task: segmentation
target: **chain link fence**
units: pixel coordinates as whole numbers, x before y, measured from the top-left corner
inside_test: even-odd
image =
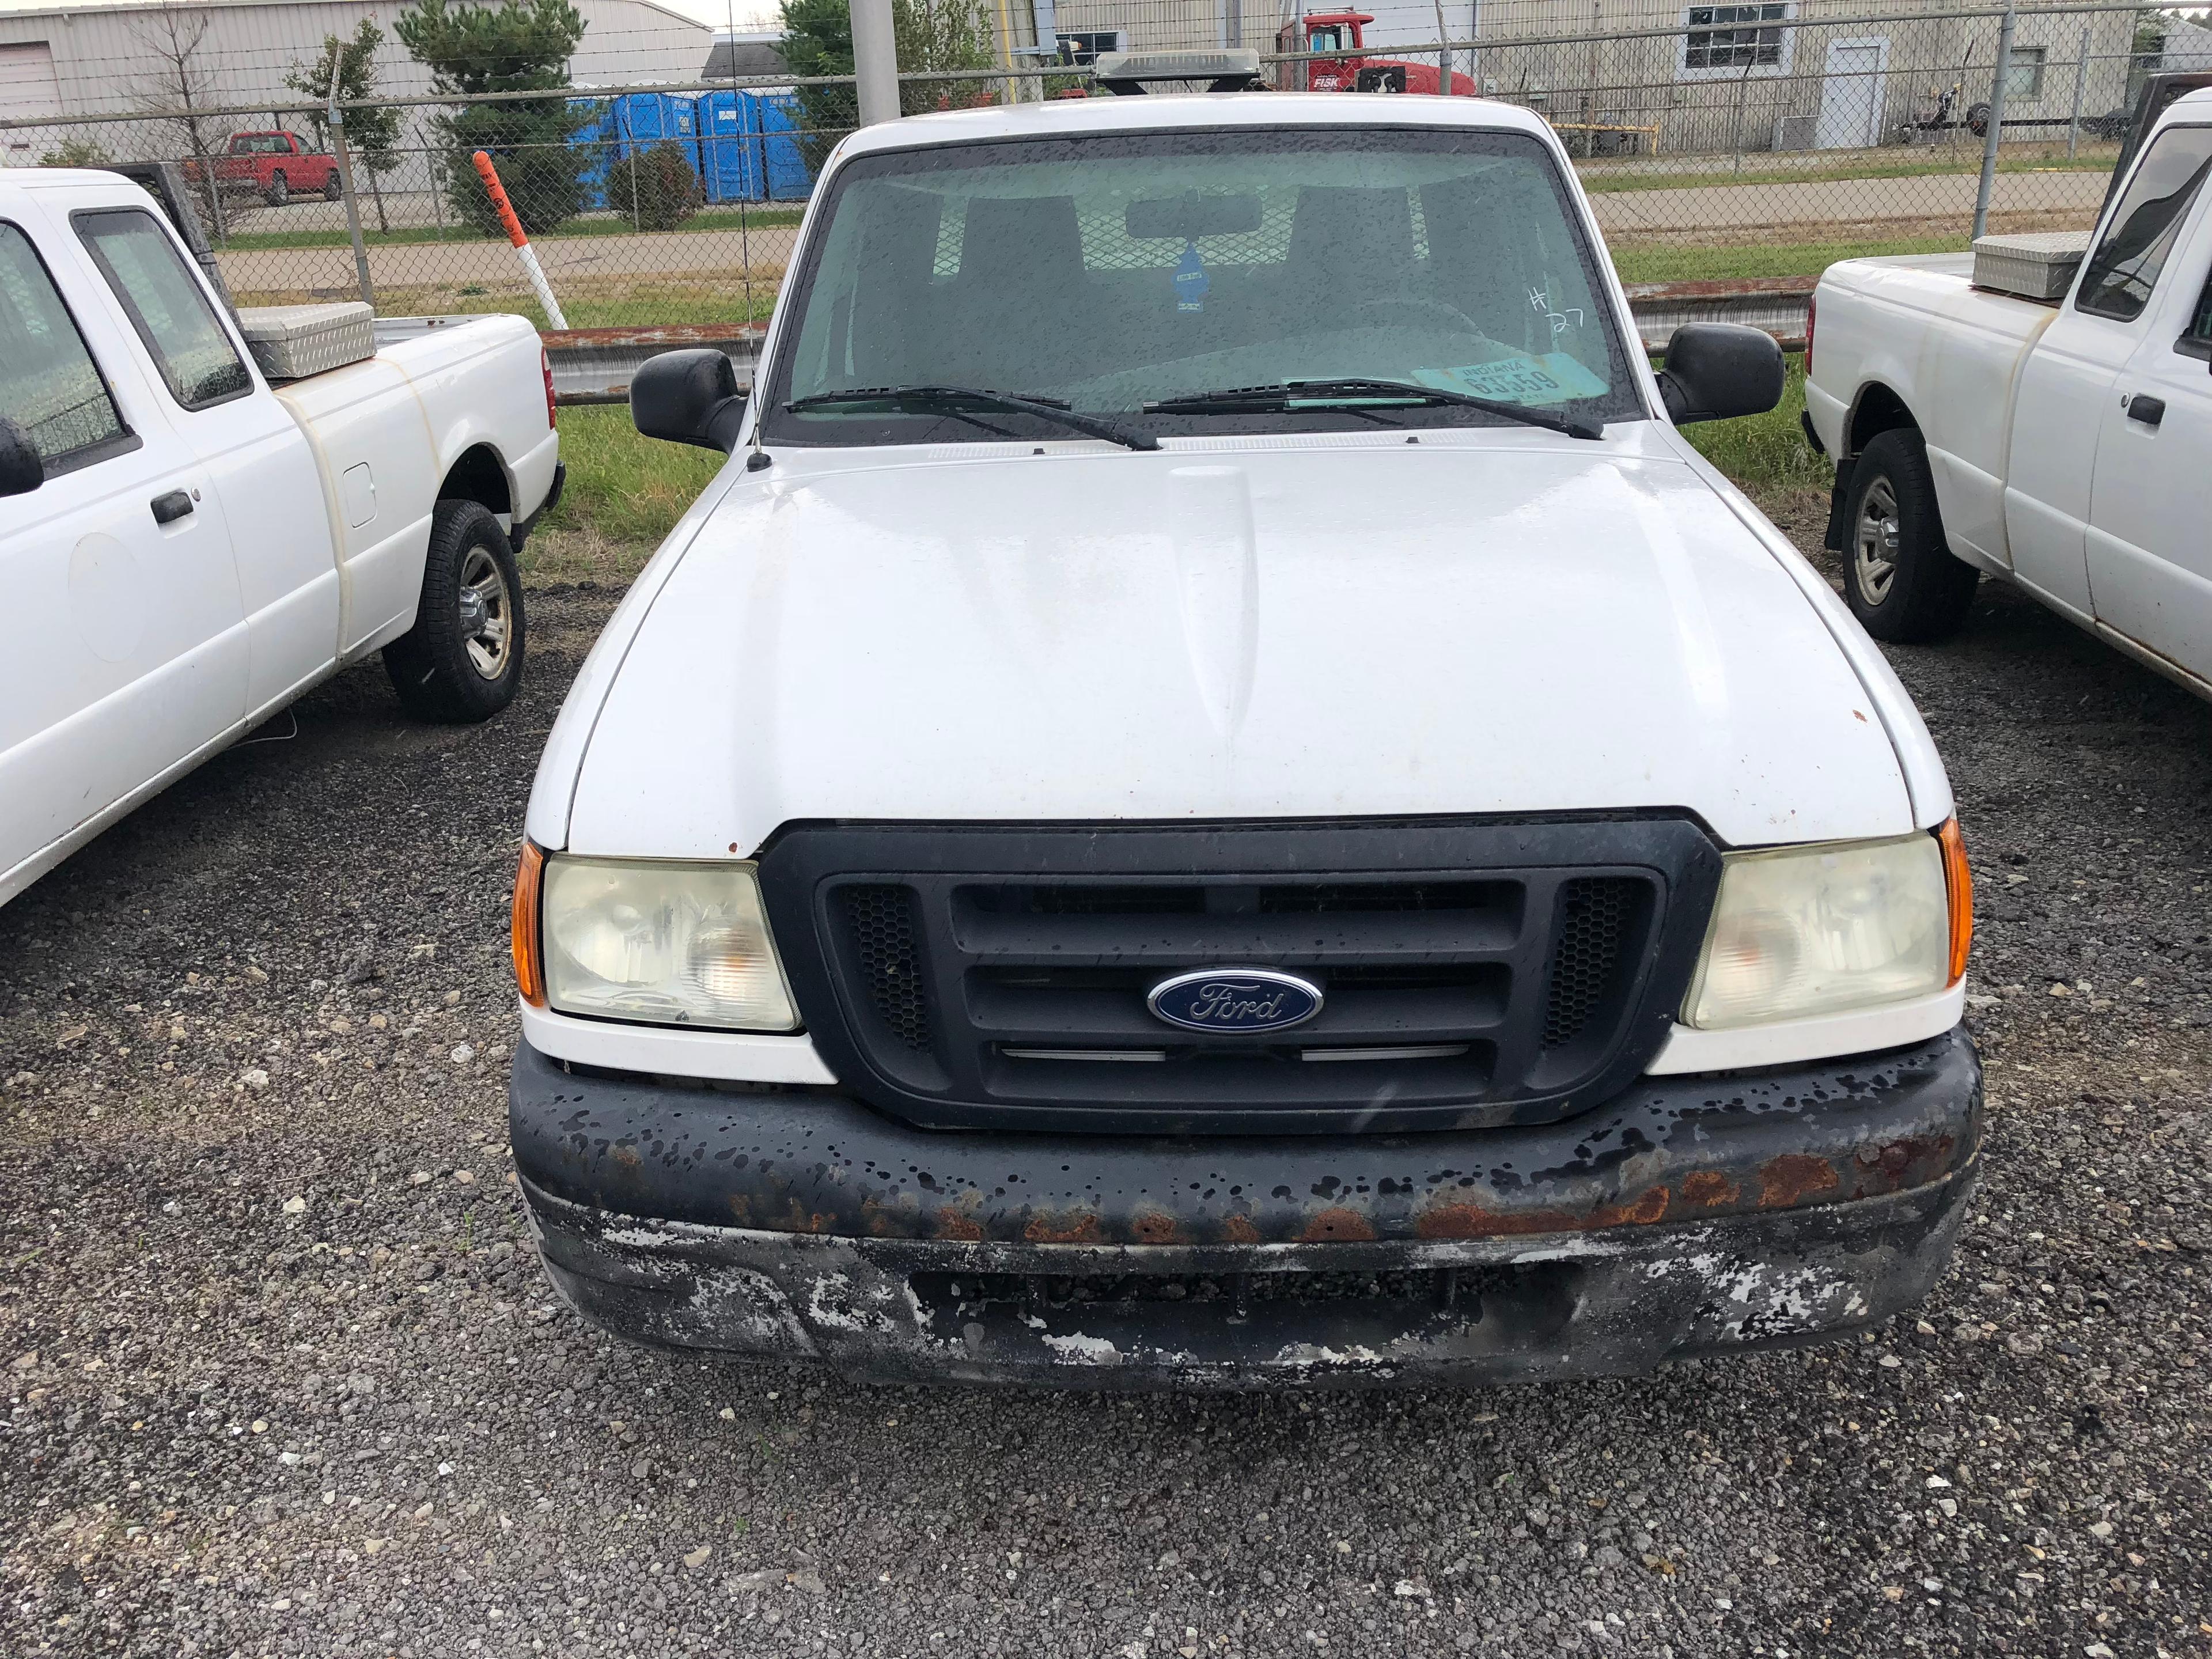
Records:
[[[1060,7],[1054,47],[1005,46],[998,69],[907,77],[909,112],[1089,94],[1089,56],[1098,48],[1249,40],[1262,46],[1276,87],[1400,91],[1438,82],[1525,106],[1553,122],[1575,158],[1624,278],[1654,283],[1807,276],[1849,254],[1964,246],[1996,79],[2006,87],[1990,226],[1999,230],[2087,228],[2100,203],[2136,84],[2161,62],[2136,7],[2070,7],[2020,11],[2009,62],[1996,63],[1997,10],[1840,12],[1784,0],[1686,7],[1668,26],[1570,33],[1538,27],[1573,6],[1511,1],[1484,7],[1477,32],[1440,46],[1436,27],[1408,46],[1352,40],[1350,24],[1142,1],[1153,13],[1099,3]],[[572,328],[627,329],[757,323],[772,307],[814,177],[854,117],[850,79],[694,81],[575,94],[385,99],[372,108],[391,118],[374,148],[347,149],[322,109],[295,101],[0,122],[0,155],[51,164],[179,161],[233,294],[245,305],[359,297],[363,281],[386,315],[517,310],[544,322],[469,160],[477,149],[492,155]]]

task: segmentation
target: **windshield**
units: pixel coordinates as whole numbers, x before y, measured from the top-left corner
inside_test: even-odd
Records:
[[[775,441],[836,444],[1065,438],[1066,430],[1018,411],[991,410],[984,422],[914,402],[802,402],[849,390],[922,386],[988,389],[1114,418],[1157,434],[1496,424],[1499,416],[1466,405],[1348,395],[1188,408],[1196,395],[1310,380],[1383,381],[1539,409],[1589,423],[1646,415],[1557,166],[1534,137],[1487,131],[1310,130],[1163,132],[951,145],[860,157],[840,171],[799,278],[769,392],[767,434]]]

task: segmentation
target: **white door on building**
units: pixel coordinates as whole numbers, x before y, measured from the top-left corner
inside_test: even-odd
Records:
[[[0,45],[0,112],[13,120],[35,119],[64,114],[51,49],[44,41],[24,44]],[[46,149],[63,136],[59,131],[34,130],[0,133],[0,166],[34,165],[41,160]]]
[[[1880,143],[1888,41],[1887,36],[1835,40],[1828,45],[1814,143],[1818,149],[1869,149]]]

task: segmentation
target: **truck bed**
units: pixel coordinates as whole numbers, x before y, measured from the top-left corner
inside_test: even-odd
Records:
[[[1817,327],[1806,404],[1812,424],[1831,455],[1850,455],[1849,428],[1854,409],[1871,388],[1881,388],[1911,410],[1925,440],[1946,526],[1955,546],[1997,567],[2008,564],[2002,515],[2002,483],[2015,382],[2030,350],[2058,312],[2054,305],[1973,288],[1971,252],[1846,260],[1829,268],[1816,289]]]

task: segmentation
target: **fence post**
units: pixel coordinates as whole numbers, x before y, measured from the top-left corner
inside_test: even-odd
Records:
[[[860,124],[864,126],[899,118],[901,112],[895,33],[890,0],[848,0],[854,52]]]
[[[1438,95],[1445,96],[1451,95],[1452,58],[1449,43],[1450,38],[1443,14],[1443,0],[1434,0],[1437,23],[1440,45],[1438,58]]]
[[[1739,78],[1739,92],[1735,114],[1733,144],[1734,155],[1733,173],[1741,175],[1743,155],[1742,133],[1747,96],[1747,84],[1753,62],[1747,60]]]
[[[335,97],[336,79],[333,74],[331,96],[327,106],[327,122],[334,158],[338,172],[360,293],[363,301],[374,308],[375,301],[361,227],[352,166],[343,130],[343,112]]]
[[[2008,0],[2000,27],[1989,103],[1989,111],[1972,228],[1972,237],[1977,240],[1985,235],[1996,167],[2010,53],[2017,20],[2013,0]]]
[[[2085,92],[2087,70],[2091,45],[2091,31],[2086,26],[2081,32],[2069,132],[2068,160],[2075,159]]]

